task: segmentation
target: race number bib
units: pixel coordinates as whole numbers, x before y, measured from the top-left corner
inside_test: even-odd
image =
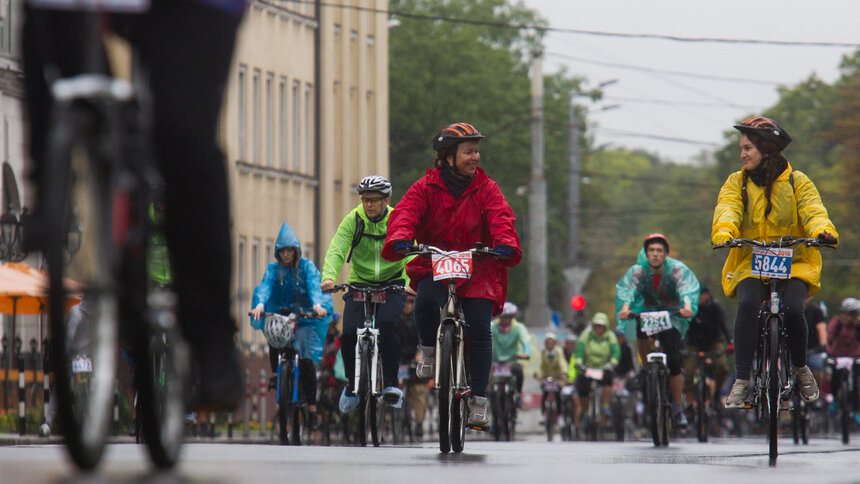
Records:
[[[652,312],[644,312],[640,314],[641,324],[641,329],[646,335],[650,336],[666,330],[672,329],[672,322],[668,311],[654,311]]]
[[[36,8],[51,9],[74,10],[83,10],[109,12],[141,12],[145,11],[149,8],[150,0],[27,0],[30,5]]]
[[[386,292],[375,292],[367,293],[359,291],[355,291],[353,299],[358,302],[364,302],[369,294],[371,302],[375,303],[384,304],[386,301]]]
[[[88,357],[75,357],[72,361],[72,373],[92,373],[92,360]]]
[[[604,376],[604,370],[596,368],[587,368],[585,372],[585,376],[590,379],[595,380],[603,380]]]
[[[472,253],[467,251],[465,252],[454,252],[447,254],[433,254],[431,258],[433,270],[433,281],[455,278],[470,278],[472,271]]]
[[[508,364],[504,364],[498,363],[494,365],[492,373],[494,377],[499,378],[512,377],[512,367]]]
[[[751,274],[754,276],[775,278],[778,279],[788,279],[791,275],[791,269],[793,250],[792,248],[766,248],[754,247],[753,252],[752,267]]]
[[[837,357],[835,363],[836,369],[844,369],[849,370],[853,367],[854,361],[854,357]]]

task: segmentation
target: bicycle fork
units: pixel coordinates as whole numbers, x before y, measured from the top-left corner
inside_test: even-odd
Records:
[[[361,368],[361,345],[363,340],[368,339],[372,347],[371,363],[370,374],[368,375],[370,379],[370,387],[372,395],[377,395],[377,382],[378,346],[376,343],[379,333],[379,329],[371,327],[362,327],[357,330],[357,337],[355,349],[354,384],[354,391],[358,391],[359,388]],[[437,366],[437,374],[438,372],[438,364]]]

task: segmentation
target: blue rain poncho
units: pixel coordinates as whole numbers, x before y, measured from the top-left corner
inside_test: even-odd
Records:
[[[261,282],[254,290],[252,301],[252,309],[262,304],[265,312],[277,313],[282,307],[287,307],[294,312],[309,312],[318,304],[329,313],[322,319],[299,319],[294,346],[302,358],[309,358],[316,363],[321,363],[325,340],[329,324],[333,320],[334,309],[331,295],[323,293],[320,288],[320,272],[312,261],[301,256],[301,246],[297,237],[285,221],[281,227],[275,245],[274,254],[275,262],[269,263]],[[278,262],[277,252],[284,247],[293,247],[297,249],[298,259],[297,267],[287,267]],[[251,319],[251,326],[262,331],[264,324],[264,319]]]
[[[652,311],[668,310],[671,314],[689,304],[694,316],[697,312],[700,286],[695,274],[681,261],[667,257],[663,265],[659,284],[655,289],[644,247],[638,255],[636,264],[630,267],[626,273],[616,285],[615,304],[616,316],[621,310],[623,305],[627,304],[632,312],[637,313]],[[636,339],[636,319],[618,320],[618,327],[624,331],[628,338]],[[691,318],[683,318],[673,313],[671,317],[673,325],[684,338]]]

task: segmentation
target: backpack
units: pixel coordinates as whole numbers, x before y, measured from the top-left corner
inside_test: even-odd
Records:
[[[350,249],[347,255],[346,262],[350,262],[353,250],[361,241],[362,237],[367,237],[376,240],[385,240],[386,234],[377,235],[364,233],[365,225],[364,219],[359,214],[356,210],[355,215],[356,223]]]

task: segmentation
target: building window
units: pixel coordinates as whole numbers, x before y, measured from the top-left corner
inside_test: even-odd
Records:
[[[305,90],[305,114],[304,127],[305,139],[304,143],[305,153],[306,173],[313,174],[313,144],[312,140],[313,132],[313,128],[312,115],[313,117],[312,86],[307,83]]]
[[[238,76],[238,130],[238,142],[239,156],[240,160],[246,160],[246,142],[247,128],[246,124],[247,118],[246,81],[246,67],[240,64]]]
[[[292,168],[294,171],[298,171],[300,166],[300,152],[299,148],[300,132],[300,128],[299,93],[300,85],[299,81],[294,81],[292,87],[292,134],[291,138],[292,144]]]
[[[281,77],[279,81],[279,124],[278,128],[279,146],[280,168],[286,171],[287,167],[287,109],[286,105],[287,101],[286,84],[286,77]]]
[[[245,237],[240,237],[238,242],[237,259],[237,268],[238,296],[237,300],[238,310],[237,321],[244,321],[248,305],[246,290],[245,254],[246,246],[246,241]],[[239,326],[242,328],[241,339],[243,343],[249,340],[248,333],[249,325],[243,324]]]
[[[273,115],[272,94],[273,74],[268,72],[266,79],[265,106],[266,120],[265,119],[266,139],[266,166],[271,167],[273,163]]]
[[[260,70],[256,69],[253,71],[252,86],[252,162],[259,165],[260,159],[260,112],[259,108],[260,104]]]

